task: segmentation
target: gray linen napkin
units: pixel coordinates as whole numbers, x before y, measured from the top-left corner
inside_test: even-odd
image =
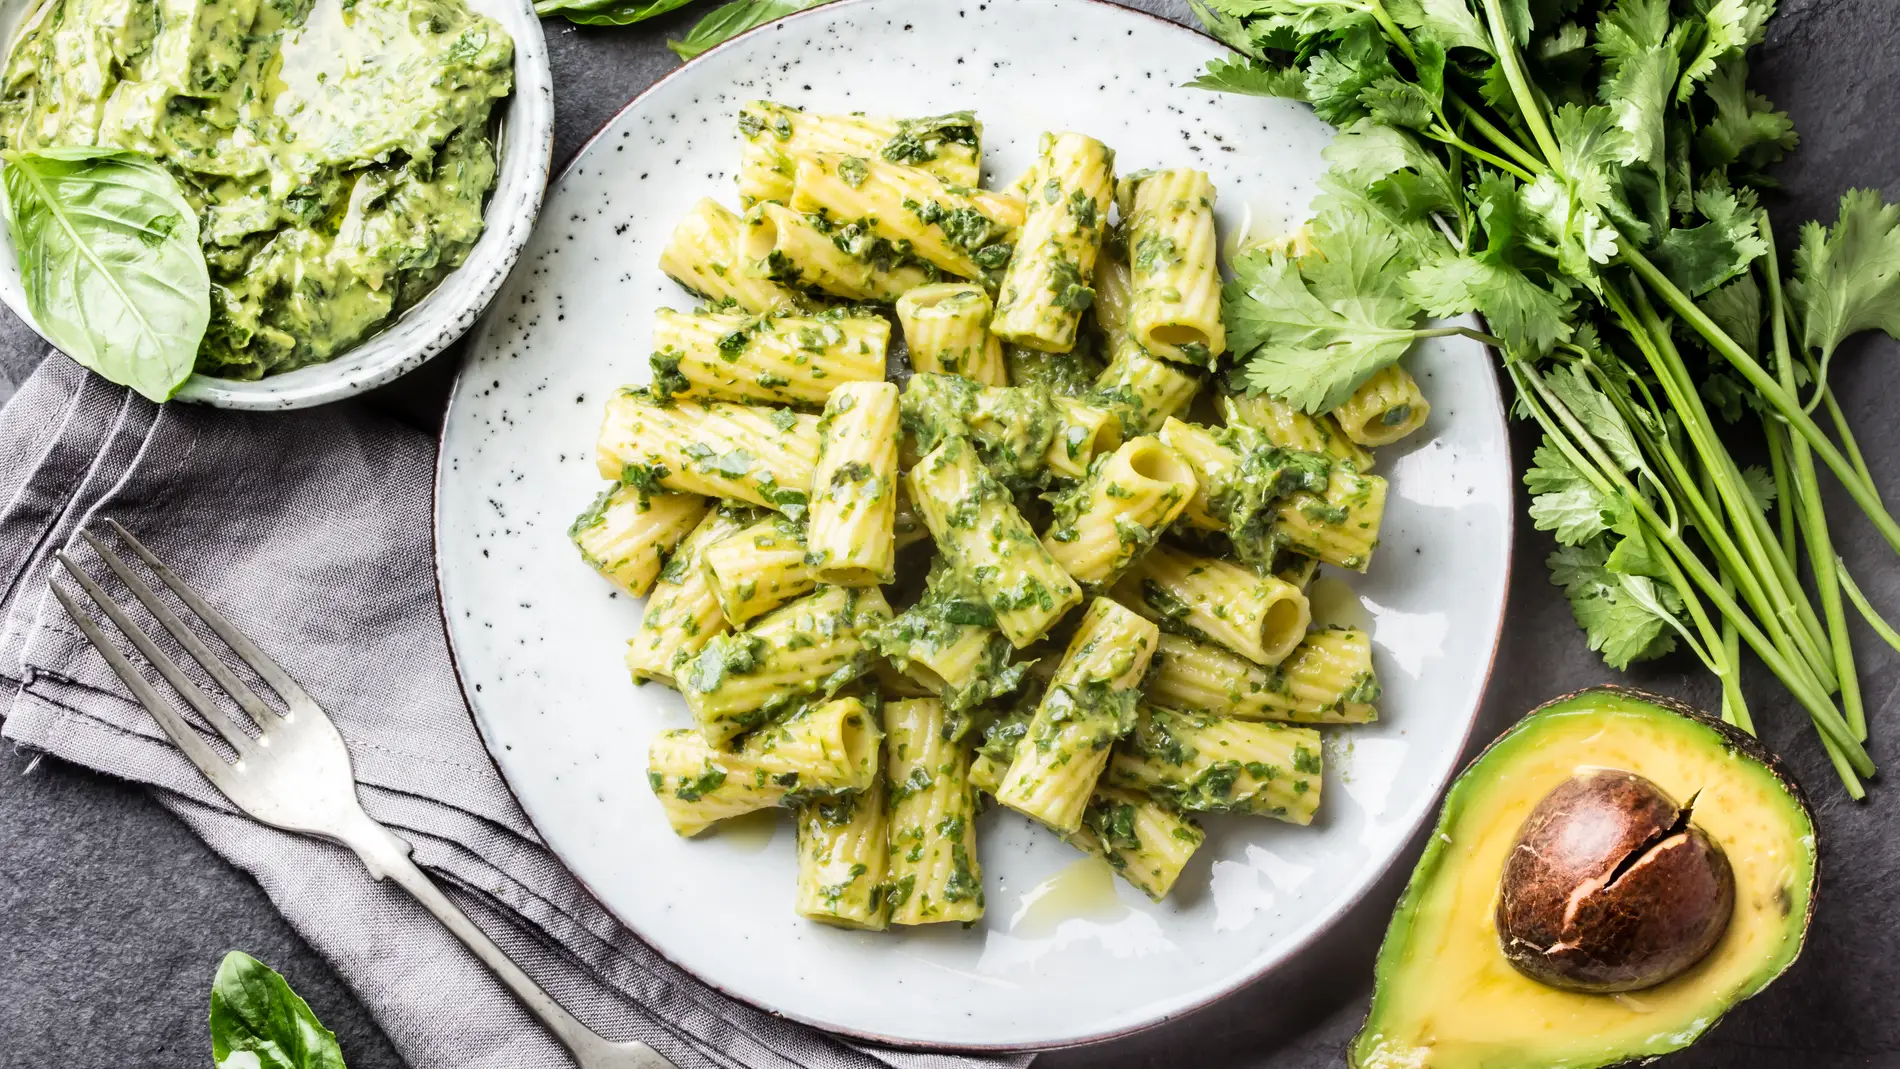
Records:
[[[557,1047],[466,952],[399,889],[371,881],[346,849],[262,827],[237,813],[168,742],[46,592],[52,553],[110,517],[124,523],[274,655],[332,715],[350,746],[366,808],[414,845],[416,858],[480,924],[567,1007],[608,1037],[643,1039],[685,1069],[972,1069],[1027,1065],[1030,1055],[988,1059],[870,1049],[773,1016],[706,988],[618,925],[543,846],[491,764],[459,695],[442,631],[432,569],[431,504],[434,446],[428,437],[351,404],[267,416],[149,403],[60,359],[48,359],[0,414],[0,733],[20,744],[145,785],[220,854],[254,876],[301,935],[332,962],[416,1069],[523,1069],[569,1065]]]

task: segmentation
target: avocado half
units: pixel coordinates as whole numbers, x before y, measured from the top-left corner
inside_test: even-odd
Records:
[[[1754,738],[1681,702],[1607,685],[1542,705],[1485,749],[1452,784],[1434,832],[1395,911],[1375,966],[1375,990],[1367,1021],[1348,1052],[1354,1069],[1590,1069],[1654,1057],[1686,1047],[1708,1031],[1725,1012],[1778,977],[1799,955],[1810,919],[1819,867],[1814,822],[1805,796],[1785,770]],[[1623,994],[1586,994],[1546,986],[1516,971],[1500,948],[1494,917],[1501,871],[1529,811],[1557,785],[1590,767],[1621,769],[1648,778],[1676,799],[1696,798],[1693,820],[1725,850],[1734,870],[1735,907],[1726,932],[1701,962],[1663,985]]]

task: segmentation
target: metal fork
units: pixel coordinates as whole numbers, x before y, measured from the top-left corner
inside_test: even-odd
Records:
[[[266,704],[113,551],[88,532],[80,532],[109,569],[247,715],[255,734],[185,675],[107,593],[63,551],[56,557],[86,594],[160,674],[237,754],[230,762],[152,686],[58,582],[48,584],[75,623],[183,753],[230,800],[255,819],[278,828],[330,840],[354,850],[373,879],[392,879],[428,910],[506,985],[522,1005],[547,1027],[583,1069],[677,1069],[643,1042],[608,1042],[564,1009],[452,903],[410,858],[410,845],[371,818],[360,805],[346,745],[330,719],[301,686],[117,522],[108,520],[119,538],[281,698],[283,712]]]

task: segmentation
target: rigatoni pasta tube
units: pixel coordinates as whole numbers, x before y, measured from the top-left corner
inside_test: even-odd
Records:
[[[674,229],[659,262],[663,271],[688,289],[714,302],[729,302],[748,312],[763,313],[780,306],[797,307],[803,302],[795,290],[749,270],[742,248],[744,228],[740,217],[710,198],[702,198]]]
[[[1289,549],[1340,567],[1365,571],[1377,544],[1387,487],[1382,477],[1365,475],[1320,455],[1279,448],[1264,441],[1264,433],[1249,427],[1230,427],[1218,433],[1170,418],[1163,427],[1160,438],[1184,457],[1195,472],[1198,488],[1181,515],[1192,526],[1229,533],[1238,556],[1248,563],[1266,568],[1281,549]]]
[[[988,386],[1008,386],[1002,341],[988,330],[993,308],[990,296],[979,286],[965,281],[927,285],[908,291],[896,302],[896,310],[914,372],[960,375]]]
[[[599,496],[592,506],[572,523],[568,534],[586,562],[621,589],[634,596],[644,596],[652,586],[667,556],[699,522],[711,505],[707,498],[684,494],[654,494],[625,483],[616,483]]]
[[[1107,410],[1032,387],[986,387],[964,376],[922,373],[912,375],[900,403],[904,429],[922,451],[929,451],[948,438],[967,435],[982,449],[984,460],[1003,473],[1028,475],[1043,469],[1066,478],[1082,478],[1096,455],[1120,444],[1120,422]]]
[[[1430,407],[1413,376],[1395,363],[1377,372],[1360,385],[1344,403],[1330,413],[1350,440],[1362,446],[1376,447],[1395,443],[1422,427],[1429,417]]]
[[[1064,833],[1075,832],[1114,742],[1132,727],[1138,689],[1160,638],[1156,626],[1107,598],[1096,598],[1088,607],[995,794],[998,801]]]
[[[888,888],[891,924],[913,925],[953,921],[967,923],[980,919],[985,909],[980,867],[976,852],[975,795],[969,779],[971,750],[966,740],[946,738],[946,715],[942,704],[932,699],[912,699],[884,704],[884,727],[888,742],[886,772],[890,796]]]
[[[894,527],[898,475],[899,397],[896,385],[881,381],[843,384],[834,389],[820,421],[821,449],[811,492],[806,554],[817,581],[842,586],[871,586],[895,581],[895,550]]]
[[[714,822],[778,804],[790,793],[862,791],[872,786],[879,772],[881,728],[874,715],[855,697],[820,704],[752,734],[737,751],[711,743],[699,732],[685,728],[657,735],[649,751],[649,784],[661,803],[674,830],[683,837],[696,835]]]
[[[713,639],[689,663],[676,670],[675,677],[701,731],[717,746],[766,722],[777,713],[813,696],[828,696],[868,670],[873,655],[866,643],[867,633],[890,618],[890,608],[877,589],[826,587],[769,613],[744,632],[730,632]]]
[[[712,545],[745,527],[754,510],[720,508],[710,511],[671,555],[652,589],[634,636],[629,640],[625,661],[633,678],[674,685],[673,671],[681,659],[688,659],[728,626],[702,565],[705,551]]]
[[[1179,514],[1195,490],[1195,475],[1185,460],[1154,437],[1145,436],[1125,442],[1113,453],[1097,459],[1078,486],[1053,497],[1054,519],[1042,543],[1059,564],[1087,590],[1096,591],[1111,586],[1131,562],[1147,551]]]
[[[742,203],[749,205],[763,200],[788,201],[797,157],[819,151],[881,157],[927,171],[952,184],[974,187],[979,182],[981,125],[969,111],[912,119],[860,114],[817,114],[766,101],[754,101],[742,107],[737,125],[745,141],[737,180]]]
[[[888,859],[888,819],[885,784],[881,774],[862,792],[813,799],[801,804],[796,811],[797,888],[795,910],[799,915],[828,924],[854,929],[883,930],[888,922],[885,888]]]
[[[1148,708],[1142,710],[1136,730],[1117,749],[1108,772],[1109,785],[1144,791],[1183,810],[1198,812],[1235,812],[1269,816],[1302,825],[1310,823],[1320,801],[1322,764],[1320,736],[1317,729]]]
[[[1157,432],[1169,418],[1186,409],[1200,390],[1206,375],[1197,369],[1157,358],[1131,341],[1111,348],[1113,357],[1096,381],[1092,400],[1115,413],[1121,419],[1124,435],[1130,437]]]
[[[1324,493],[1301,491],[1291,494],[1278,505],[1272,533],[1275,542],[1334,566],[1365,572],[1377,546],[1387,490],[1386,479],[1363,475],[1343,467],[1333,468]]]
[[[1002,278],[992,331],[1009,342],[1041,351],[1065,353],[1073,349],[1080,319],[1095,297],[1090,285],[1114,196],[1114,151],[1093,138],[1073,132],[1042,135],[1035,182],[1027,197],[1028,210],[1014,254]]]
[[[959,712],[1014,690],[1022,677],[1022,666],[1011,664],[1012,644],[994,625],[994,615],[986,605],[963,593],[949,569],[940,563],[929,573],[924,596],[878,631],[873,643],[908,678],[939,698],[951,712]]]
[[[1215,190],[1206,173],[1189,169],[1172,169],[1139,174],[1124,180],[1121,200],[1133,281],[1128,328],[1135,340],[1154,355],[1210,369],[1226,347],[1220,307],[1221,283],[1217,267],[1217,243],[1213,213]]]
[[[734,627],[742,627],[749,621],[815,589],[819,582],[807,559],[807,548],[803,530],[797,524],[774,514],[711,545],[702,554],[701,565],[724,618]]]
[[[1362,473],[1372,471],[1374,454],[1349,438],[1331,414],[1310,415],[1291,405],[1265,394],[1254,396],[1229,394],[1220,398],[1221,411],[1227,424],[1248,426],[1258,429],[1274,444],[1284,448],[1325,455],[1336,461],[1349,464]]]
[[[747,273],[783,285],[858,301],[891,303],[908,291],[942,278],[940,269],[913,256],[859,223],[835,223],[823,216],[802,214],[777,203],[758,204],[745,216],[738,249]]]
[[[1305,639],[1312,618],[1308,600],[1298,587],[1275,576],[1263,576],[1248,567],[1160,545],[1139,558],[1114,590],[1117,600],[1166,628],[1217,644],[1263,666],[1277,666]]]
[[[843,154],[821,153],[799,157],[791,206],[799,212],[822,213],[841,222],[859,222],[893,243],[906,243],[915,255],[954,275],[976,280],[1005,266],[1025,216],[1025,203],[1012,195],[949,185],[924,171],[871,158]]]
[[[1098,787],[1091,797],[1080,828],[1067,838],[1077,847],[1104,858],[1115,872],[1156,902],[1167,895],[1192,856],[1205,839],[1205,833],[1191,817],[1147,795],[1122,788]]]
[[[890,333],[889,323],[877,316],[849,316],[836,311],[810,315],[757,316],[722,313],[682,313],[663,308],[654,317],[652,365],[655,395],[662,399],[681,397],[721,401],[821,405],[840,382],[882,382]]]
[[[980,464],[968,440],[952,436],[920,461],[907,475],[910,496],[959,585],[992,611],[998,627],[1018,649],[1035,641],[1083,597],[1079,587],[1046,550],[1017,509],[1009,492]]]
[[[1310,633],[1277,668],[1264,668],[1226,650],[1177,635],[1163,635],[1147,693],[1150,701],[1165,707],[1239,718],[1319,724],[1349,724],[1375,721],[1380,688],[1373,670],[1369,635],[1358,629],[1327,629]]]
[[[597,445],[597,463],[602,476],[684,493],[741,501],[802,516],[821,445],[817,417],[784,410],[722,403],[656,402],[646,390],[628,389],[609,399]]]

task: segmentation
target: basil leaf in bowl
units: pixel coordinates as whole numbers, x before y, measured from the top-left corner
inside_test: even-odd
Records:
[[[67,355],[113,382],[128,386],[154,401],[168,400],[191,373],[210,315],[210,280],[199,242],[199,223],[172,175],[147,156],[95,147],[6,153],[0,185],[28,305],[41,330]]]

